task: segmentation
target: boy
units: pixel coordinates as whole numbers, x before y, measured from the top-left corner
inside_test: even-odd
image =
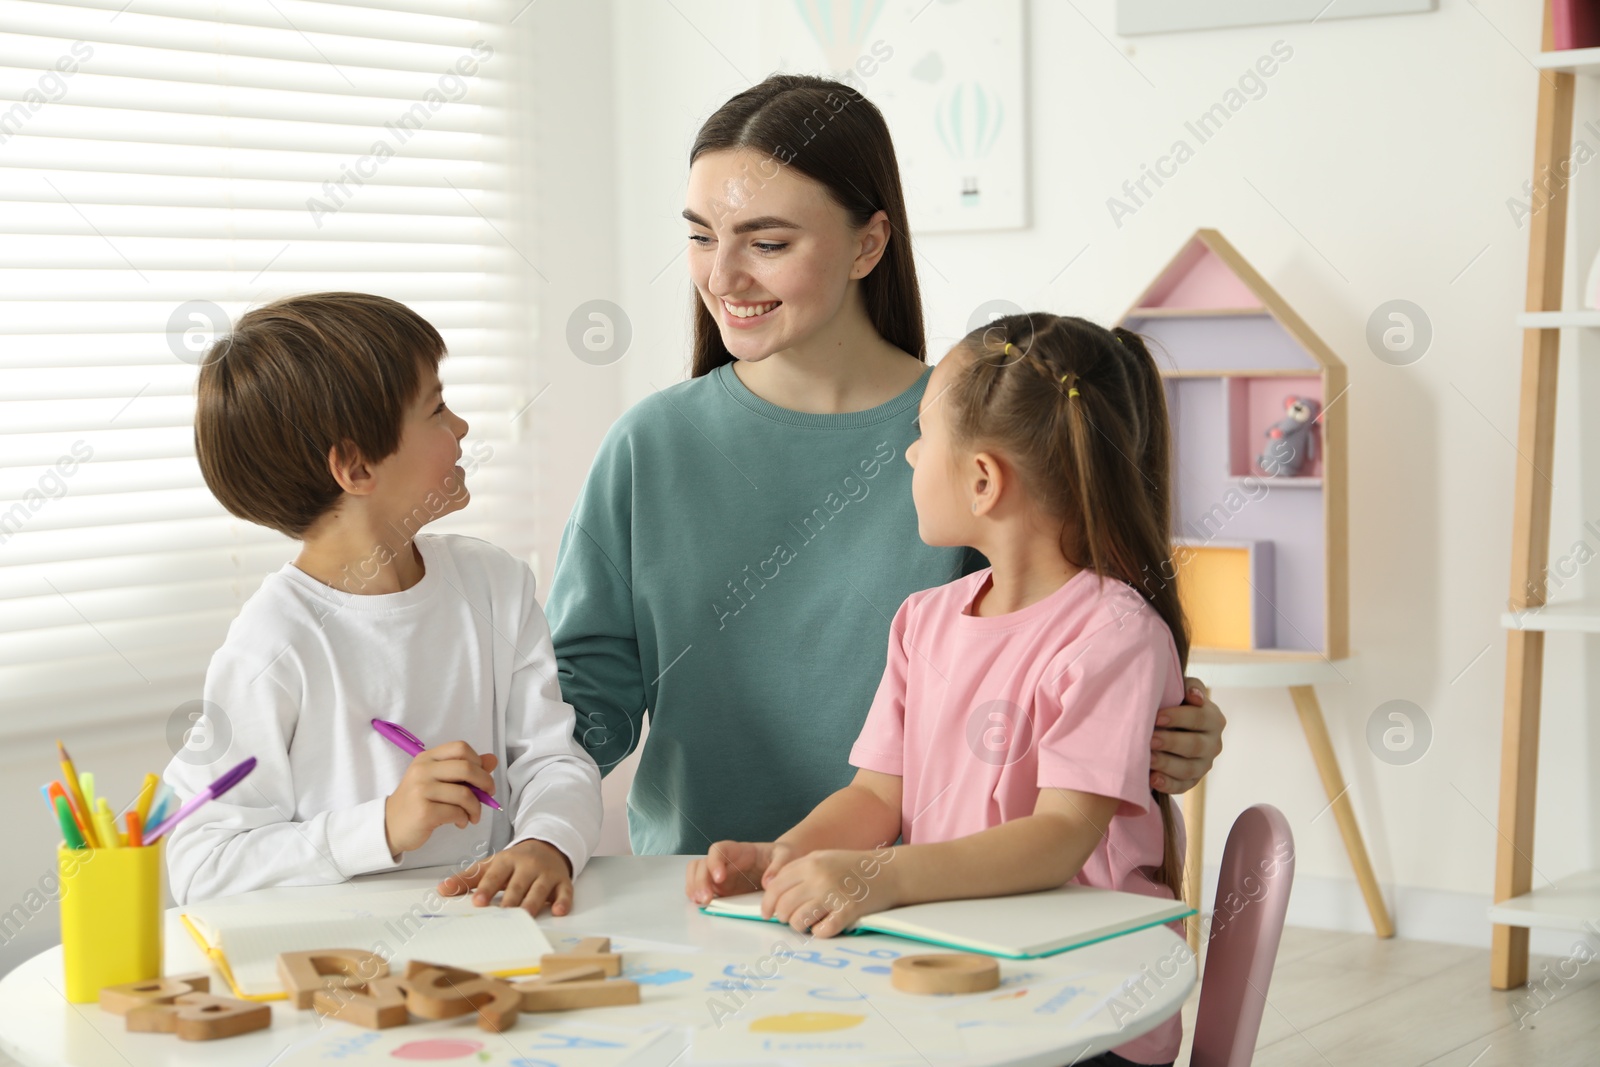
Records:
[[[224,797],[201,806],[167,836],[169,881],[179,904],[274,885],[324,884],[397,868],[477,863],[439,884],[444,896],[474,890],[474,904],[487,905],[503,889],[502,905],[567,914],[573,883],[598,842],[601,819],[600,775],[594,761],[573,738],[574,712],[560,695],[549,633],[527,564],[475,537],[417,533],[421,526],[468,503],[459,445],[469,427],[444,405],[437,369],[445,344],[432,326],[397,301],[353,292],[289,297],[249,312],[211,348],[199,374],[195,430],[197,457],[207,485],[228,511],[303,542],[297,558],[267,577],[242,608],[206,672],[204,729],[214,738],[232,735],[226,751],[200,759],[181,749],[164,772],[181,800],[196,794],[227,766],[254,755],[257,769]],[[432,747],[412,759],[373,728],[373,718],[396,721]],[[469,785],[497,798],[503,812],[481,805]]]

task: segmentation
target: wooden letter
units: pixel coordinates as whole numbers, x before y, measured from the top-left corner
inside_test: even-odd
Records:
[[[127,1030],[137,1032],[175,1032],[182,1041],[202,1041],[230,1037],[266,1028],[271,1024],[271,1010],[268,1005],[215,996],[204,993],[181,994],[172,1004],[150,1004],[130,1009],[125,1017]]]
[[[479,1027],[490,1032],[499,1032],[515,1025],[522,997],[509,984],[494,978],[458,968],[411,961],[406,972],[406,1005],[411,1012],[429,1020],[452,1018],[472,1012],[477,1012]]]
[[[313,1007],[323,1016],[336,1019],[369,1029],[383,1029],[407,1024],[409,1019],[406,1001],[406,982],[399,978],[387,977],[338,989],[320,989],[313,994]]]
[[[209,992],[209,975],[203,972],[103,987],[99,995],[99,1005],[103,1010],[123,1016],[133,1008],[148,1005],[169,1004],[184,993]]]
[[[297,1009],[304,1010],[312,1007],[314,994],[320,990],[331,990],[368,982],[389,975],[387,963],[375,953],[359,949],[328,949],[281,953],[278,958],[278,972],[287,994]]]
[[[552,977],[559,972],[589,965],[600,965],[608,978],[621,975],[622,965],[621,955],[610,951],[610,938],[589,938],[581,941],[571,949],[560,953],[547,954],[541,957],[541,977]]]
[[[177,1009],[172,1003],[151,1003],[130,1008],[125,1014],[125,1027],[128,1032],[159,1033],[172,1033],[176,1031],[177,1017]]]
[[[636,983],[623,979],[606,980],[604,963],[589,963],[552,973],[533,980],[516,983],[511,987],[521,995],[521,1010],[531,1013],[634,1004],[640,1003],[639,987]]]

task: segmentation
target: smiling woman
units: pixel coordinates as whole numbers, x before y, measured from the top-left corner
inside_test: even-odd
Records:
[[[602,444],[562,539],[547,605],[564,698],[577,710],[579,736],[604,769],[634,749],[646,713],[651,725],[629,799],[630,837],[637,853],[701,852],[717,839],[770,840],[851,776],[848,756],[883,670],[890,618],[907,596],[985,566],[981,555],[959,547],[927,545],[918,537],[909,466],[898,461],[918,435],[914,419],[930,373],[908,223],[892,139],[877,107],[847,85],[812,77],[778,74],[727,101],[701,128],[691,151],[686,210],[689,273],[695,288],[692,378],[644,399],[614,424]],[[797,507],[827,499],[864,456],[886,456],[873,488],[782,561],[783,581],[750,582],[748,597],[727,603],[730,561],[766,560],[793,537]],[[1217,751],[1221,717],[1210,707],[1174,712],[1174,725],[1197,728],[1194,762],[1181,764],[1185,781],[1204,772]]]
[[[701,129],[692,148],[689,190],[690,273],[698,295],[694,311],[693,372],[696,377],[739,359],[752,367],[776,351],[803,361],[808,353],[828,356],[836,367],[843,358],[858,371],[882,371],[874,399],[883,400],[909,385],[921,371],[906,358],[927,359],[909,229],[892,143],[880,113],[865,97],[841,83],[777,75],[726,104]],[[774,376],[769,368],[753,376],[757,384]]]

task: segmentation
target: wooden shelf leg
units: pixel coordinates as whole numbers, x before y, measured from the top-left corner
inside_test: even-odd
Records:
[[[1336,821],[1378,938],[1393,937],[1394,930],[1366,851],[1362,837],[1346,792],[1346,788],[1313,686],[1293,686],[1289,689]]]
[[[1542,672],[1543,632],[1513,630],[1508,633],[1505,705],[1502,740],[1500,800],[1494,899],[1498,902],[1529,892],[1532,887],[1532,864]],[[1494,925],[1492,929],[1491,986],[1502,990],[1525,986],[1528,972],[1529,930],[1523,927]]]
[[[1510,610],[1522,611],[1545,603],[1549,543],[1560,330],[1523,330],[1509,599]],[[1497,903],[1531,890],[1543,644],[1541,631],[1508,631],[1494,899]],[[1532,312],[1562,308],[1569,182],[1560,179],[1549,185],[1547,202],[1530,220],[1526,309]],[[1570,174],[1576,81],[1571,73],[1540,72],[1533,171],[1535,183],[1545,183],[1551,175]],[[1493,925],[1490,985],[1502,990],[1524,985],[1528,976],[1528,929]],[[1547,0],[1544,6],[1543,48],[1554,49],[1554,5]]]
[[[1183,885],[1183,898],[1186,904],[1195,909],[1196,914],[1185,920],[1187,939],[1191,950],[1198,953],[1200,940],[1204,827],[1206,792],[1206,778],[1202,777],[1197,784],[1182,796],[1182,808],[1186,839]]]

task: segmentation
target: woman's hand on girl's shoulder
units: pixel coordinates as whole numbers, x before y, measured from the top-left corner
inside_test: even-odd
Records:
[[[1150,783],[1153,789],[1170,794],[1180,794],[1194,787],[1209,771],[1222,749],[1222,733],[1227,723],[1223,713],[1211,699],[1203,681],[1189,676],[1185,679],[1186,703],[1175,707],[1159,709],[1152,744]]]
[[[788,845],[771,842],[742,842],[725,840],[713,844],[704,858],[697,858],[689,864],[686,874],[686,894],[691,901],[704,906],[714,897],[738,895],[762,890],[767,880],[792,858],[793,851]]]

